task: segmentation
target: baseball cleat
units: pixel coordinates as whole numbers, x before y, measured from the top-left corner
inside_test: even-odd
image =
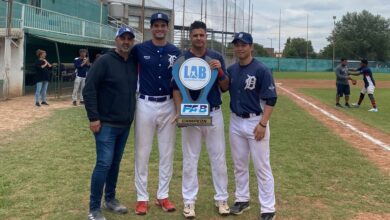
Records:
[[[371,112],[378,112],[378,109],[376,108],[372,108],[367,111]]]
[[[231,207],[230,213],[235,215],[239,215],[243,213],[245,211],[250,209],[249,202],[235,202],[233,206],[234,207]]]
[[[343,108],[343,106],[341,104],[337,103],[336,102],[336,107]]]
[[[137,215],[145,215],[147,213],[148,207],[148,202],[146,201],[137,201],[136,205],[135,212]]]
[[[195,218],[195,204],[184,204],[184,206],[183,215],[186,217],[184,218],[191,219]]]
[[[155,203],[155,204],[159,206],[166,212],[172,212],[176,210],[174,204],[171,202],[170,202],[168,198],[164,198],[166,199],[157,199]]]
[[[218,209],[219,214],[222,215],[229,215],[230,213],[230,209],[227,203],[227,201],[217,201],[216,200],[215,205]]]
[[[358,108],[359,106],[360,105],[356,103],[352,103],[352,107]]]
[[[262,213],[260,217],[260,220],[273,220],[277,217],[276,216],[275,212],[271,213]]]

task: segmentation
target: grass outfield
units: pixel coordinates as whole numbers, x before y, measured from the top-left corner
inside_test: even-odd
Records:
[[[374,96],[375,97],[379,111],[377,113],[373,113],[366,111],[372,107],[368,96],[366,95],[360,107],[361,108],[339,109],[340,110],[347,114],[352,116],[361,121],[372,126],[380,129],[390,134],[390,125],[389,121],[390,117],[390,88],[376,88]],[[332,107],[336,106],[335,105],[335,97],[336,89],[301,89],[305,94],[314,97],[324,103]],[[354,103],[358,101],[360,94],[360,89],[352,86],[350,99],[350,103]],[[340,104],[344,104],[344,96],[340,100]]]
[[[276,79],[317,79],[322,80],[320,79],[327,80],[335,80],[335,73],[333,72],[274,72],[273,74]],[[377,81],[382,81],[386,80],[386,81],[390,80],[390,74],[388,73],[374,73],[373,78]],[[361,76],[355,77],[357,76],[353,76],[353,78],[356,78],[361,79]]]
[[[359,213],[390,213],[390,179],[386,176],[352,147],[330,132],[322,125],[286,98],[281,96],[271,122],[272,131],[271,160],[274,173],[278,215],[280,219],[348,219]],[[89,132],[85,112],[82,108],[71,108],[64,110],[58,110],[50,117],[36,122],[29,127],[20,131],[1,135],[0,150],[0,219],[85,219],[87,215],[90,177],[95,159],[95,151],[91,133]],[[172,179],[170,197],[177,204],[178,212],[166,214],[153,205],[146,216],[140,217],[133,214],[135,197],[133,166],[133,133],[131,133],[123,159],[118,187],[118,198],[131,208],[129,214],[122,216],[105,213],[108,219],[182,219],[181,186],[181,164],[180,133],[178,133],[174,165],[174,175]],[[207,152],[203,149],[199,165],[199,180],[200,188],[196,207],[197,219],[246,219],[257,219],[259,208],[255,178],[251,171],[251,210],[240,216],[219,217],[213,205],[213,190]],[[150,198],[154,198],[156,192],[157,182],[158,153],[154,147],[150,160],[149,187]],[[234,188],[233,167],[229,148],[227,145],[227,158],[229,174],[229,205],[234,202]],[[225,130],[228,131],[228,120],[227,95],[224,95]]]

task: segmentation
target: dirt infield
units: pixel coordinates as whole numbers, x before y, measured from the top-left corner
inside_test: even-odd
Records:
[[[0,101],[0,115],[2,116],[2,120],[0,124],[0,132],[7,131],[14,131],[22,129],[33,122],[42,118],[49,116],[53,110],[58,109],[72,107],[70,99],[61,100],[48,98],[49,106],[45,106],[37,107],[34,104],[34,96],[24,96],[22,97],[13,98],[5,101]]]
[[[390,177],[390,151],[387,151],[359,135],[353,132],[345,132],[345,126],[330,119],[317,110],[309,106],[300,100],[293,98],[291,94],[290,95],[279,88],[278,92],[288,97],[304,109],[311,115],[321,122],[337,135],[363,153],[369,159],[384,171]],[[328,112],[332,114],[373,137],[389,145],[390,147],[390,135],[366,124],[346,114],[328,106],[316,99],[308,96],[298,91],[299,88],[335,88],[335,84],[334,80],[278,80],[277,82],[282,87],[292,92]],[[390,81],[385,81],[383,82],[378,82],[378,87],[386,88],[390,88]]]

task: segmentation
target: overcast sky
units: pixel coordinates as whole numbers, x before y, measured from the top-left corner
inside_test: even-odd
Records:
[[[360,12],[364,9],[375,15],[378,14],[388,19],[390,18],[390,0],[251,0],[254,8],[253,19],[253,31],[254,41],[261,44],[266,47],[271,47],[271,38],[272,40],[272,46],[278,52],[279,42],[279,15],[281,9],[281,50],[283,50],[284,44],[288,37],[299,37],[306,38],[307,32],[308,31],[309,40],[311,40],[316,53],[330,43],[326,39],[330,34],[333,28],[333,16],[336,16],[336,22],[340,20],[342,16],[349,12]],[[233,32],[235,22],[236,24],[236,31],[248,30],[248,12],[249,0],[228,0],[228,31]],[[216,30],[221,30],[223,25],[222,18],[222,0],[207,0],[207,26]],[[201,4],[202,0],[186,0],[185,15],[185,26],[187,26],[195,20],[200,20],[201,16]],[[155,6],[160,5],[170,8],[175,1],[175,24],[182,25],[183,0],[145,0],[146,4],[150,4]],[[236,13],[236,22],[234,20],[234,2],[237,2]],[[307,16],[309,22],[308,29],[307,28]],[[205,13],[203,10],[203,19]],[[206,0],[203,1],[205,5]]]
[[[270,46],[270,40],[266,41],[268,37],[274,39],[272,40],[278,42],[278,16],[280,9],[282,10],[281,41],[282,47],[288,37],[301,37],[306,38],[307,28],[307,15],[309,22],[309,38],[312,42],[315,50],[317,52],[330,43],[326,39],[330,34],[333,28],[333,16],[336,16],[336,22],[340,20],[347,12],[360,12],[365,9],[375,15],[379,14],[387,19],[390,18],[390,0],[299,0],[292,1],[286,0],[254,0],[254,21],[259,21],[253,23],[253,34],[256,40],[262,44],[268,47]]]

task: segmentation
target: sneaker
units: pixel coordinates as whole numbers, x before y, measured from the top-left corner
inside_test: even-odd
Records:
[[[337,103],[336,102],[336,107],[343,108],[343,106],[341,104]]]
[[[72,102],[73,106],[77,106],[77,102],[75,101]]]
[[[378,109],[376,108],[372,108],[367,111],[371,112],[378,112]]]
[[[146,201],[137,201],[136,205],[135,212],[137,215],[145,215],[147,213],[148,207],[148,202]]]
[[[157,199],[155,202],[155,204],[159,206],[166,212],[172,212],[176,210],[174,204],[171,202],[170,202],[168,198],[164,198],[166,199]]]
[[[274,211],[273,213],[261,213],[260,220],[272,220],[276,219],[276,215]]]
[[[230,209],[227,203],[227,201],[217,201],[216,200],[215,205],[218,209],[219,214],[222,215],[229,215],[230,213]]]
[[[38,101],[37,103],[36,101],[35,106],[40,107],[41,106]]]
[[[46,102],[41,102],[41,105],[48,105],[46,106],[50,105]]]
[[[231,206],[230,213],[232,214],[239,215],[243,213],[245,211],[250,209],[249,202],[235,202],[233,206],[232,208]]]
[[[187,203],[189,204],[184,204],[184,206],[183,215],[186,217],[184,218],[191,219],[195,218],[195,204],[193,203]]]
[[[119,214],[126,214],[128,212],[128,208],[120,204],[120,202],[116,199],[114,199],[110,201],[109,202],[105,201],[104,206],[106,209],[112,212]]]
[[[352,107],[358,108],[359,106],[360,105],[356,103],[352,103]]]
[[[346,102],[345,107],[350,108],[351,107],[348,102],[347,104]]]
[[[80,105],[84,105],[84,101],[80,101]]]
[[[88,218],[86,219],[91,220],[106,220],[106,219],[100,210],[98,211],[92,211],[88,214]]]

